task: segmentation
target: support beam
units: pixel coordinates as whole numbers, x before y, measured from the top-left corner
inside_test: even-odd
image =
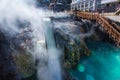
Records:
[[[96,0],[94,0],[93,3],[93,11],[95,11],[96,7]]]
[[[82,5],[83,4],[79,3],[80,7],[80,10],[82,10]]]
[[[84,8],[83,10],[85,13],[86,9],[86,4],[84,0]]]
[[[88,11],[90,11],[90,0],[88,2]]]

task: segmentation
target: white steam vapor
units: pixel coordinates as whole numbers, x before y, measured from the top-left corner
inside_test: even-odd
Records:
[[[86,38],[87,38],[91,37],[94,33],[96,25],[92,25],[92,27],[88,29],[90,30],[86,33],[85,33],[80,32],[83,30],[77,30],[80,28],[77,28],[82,26],[79,22],[78,24],[80,25],[76,25],[74,21],[70,22],[72,21],[65,21],[63,22],[55,22],[54,25],[55,23],[55,28],[60,28],[65,34],[69,34],[71,38],[79,40],[81,39],[82,40]],[[79,34],[74,33],[77,31],[79,31]],[[83,26],[86,27],[88,26]]]
[[[2,30],[6,32],[12,36],[15,34],[20,33],[24,30],[23,26],[18,25],[19,22],[23,23],[27,23],[26,22],[30,24],[29,26],[32,30],[32,32],[34,36],[33,43],[36,44],[35,49],[35,50],[32,54],[34,58],[39,60],[38,64],[37,68],[38,66],[38,79],[41,80],[50,80],[50,75],[49,77],[50,73],[48,72],[52,71],[48,67],[50,66],[46,66],[50,54],[48,54],[46,50],[44,44],[45,46],[45,37],[44,32],[45,26],[47,26],[49,25],[45,23],[44,18],[48,18],[52,15],[54,18],[55,14],[53,16],[53,13],[48,11],[45,11],[41,9],[36,8],[35,4],[36,4],[35,0],[0,0],[0,30]],[[54,64],[54,62],[50,62],[53,64],[51,65],[54,65],[55,69],[59,68],[60,67],[56,67]],[[51,73],[51,75],[53,74],[54,76],[58,73],[56,72],[52,72],[54,73]],[[57,54],[57,52],[55,51],[50,52],[52,55],[52,53]],[[56,59],[51,59],[54,60],[58,60],[58,57],[54,58]],[[53,71],[57,71],[58,70],[54,70]],[[57,13],[56,15],[58,15]],[[56,80],[55,78],[54,80]]]

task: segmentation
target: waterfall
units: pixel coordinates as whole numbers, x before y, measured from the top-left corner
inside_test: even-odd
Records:
[[[50,77],[49,80],[61,80],[61,73],[59,59],[58,59],[60,54],[59,53],[56,47],[55,42],[53,31],[53,26],[51,20],[48,18],[45,19],[47,25],[45,29],[46,29],[45,34],[46,41],[48,54],[49,58],[48,59],[48,63],[49,73]]]
[[[43,18],[45,26],[44,27],[44,39],[43,39],[39,41],[37,41],[36,56],[38,61],[37,68],[38,80],[62,80],[61,75],[61,70],[60,66],[59,59],[60,54],[56,47],[54,36],[53,31],[53,26],[51,21],[50,18]],[[46,43],[46,48],[45,46]]]

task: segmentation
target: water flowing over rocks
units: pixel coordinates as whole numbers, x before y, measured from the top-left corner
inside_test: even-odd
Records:
[[[74,21],[71,19],[61,19],[57,21],[55,21],[57,20],[53,21],[54,27],[54,34],[56,42],[57,47],[62,50],[63,54],[61,58],[62,58],[62,66],[66,73],[62,76],[66,76],[65,79],[66,80],[72,80],[70,79],[74,80],[75,79],[71,79],[73,78],[67,75],[69,75],[68,72],[71,68],[72,69],[76,68],[79,62],[81,56],[90,56],[91,52],[90,51],[87,47],[85,42],[84,41],[84,35],[82,35],[84,33],[84,28],[82,28],[83,24],[82,22]],[[80,35],[78,34],[82,34]]]
[[[112,39],[108,36],[101,27],[102,26],[98,24],[94,21],[84,20],[80,19],[82,20],[74,20],[68,17],[69,18],[63,18],[53,19],[54,29],[54,34],[56,42],[57,47],[62,50],[63,53],[61,63],[62,61],[63,72],[65,72],[65,76],[63,73],[63,75],[65,79],[66,80],[77,80],[75,79],[71,76],[70,77],[69,70],[74,69],[76,69],[81,59],[81,57],[88,57],[92,54],[88,47],[87,46],[87,42],[91,40],[94,41],[101,41],[105,42],[107,41],[109,43],[114,43]]]

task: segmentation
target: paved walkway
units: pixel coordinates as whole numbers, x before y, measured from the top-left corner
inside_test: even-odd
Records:
[[[112,20],[119,22],[120,22],[120,16],[105,16]]]

